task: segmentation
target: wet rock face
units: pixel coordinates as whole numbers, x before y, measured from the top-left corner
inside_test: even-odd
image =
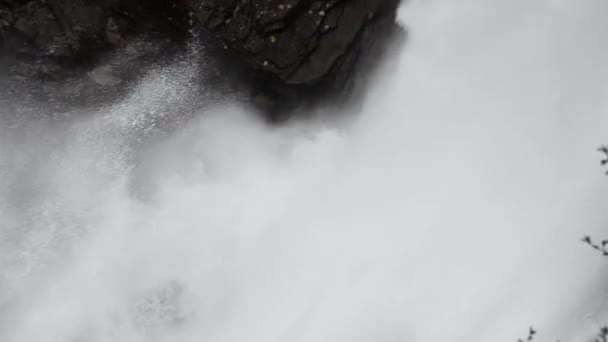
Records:
[[[188,32],[199,32],[209,57],[215,57],[216,69],[220,71],[217,83],[228,83],[251,100],[252,104],[272,116],[281,115],[305,104],[317,103],[318,99],[339,97],[349,93],[350,89],[366,81],[361,75],[370,70],[388,45],[389,39],[402,33],[394,21],[400,0],[120,0],[0,0],[0,57],[8,55],[25,64],[29,74],[53,80],[64,78],[84,61],[94,59],[98,54],[123,45],[131,37],[144,33],[148,36],[154,32],[172,41],[188,39]],[[96,69],[94,63],[83,71],[104,83],[114,83]]]
[[[171,31],[167,24],[176,10],[167,2],[156,0],[108,0],[102,1],[82,0],[0,0],[0,51],[14,55],[21,59],[52,62],[70,67],[85,57],[121,44],[125,36],[140,31],[150,30]]]
[[[233,70],[235,65],[239,68],[240,82],[246,84],[250,92],[251,103],[269,117],[280,121],[289,116],[294,109],[309,107],[328,102],[340,105],[358,97],[363,93],[373,71],[393,43],[403,41],[406,32],[395,22],[399,0],[183,0],[186,7],[190,9],[204,30],[213,36],[223,54],[218,54],[220,60],[237,60],[231,66],[220,68]]]
[[[379,37],[387,34],[385,26],[380,30],[378,25],[372,25],[378,21],[387,21],[394,25],[395,13],[400,0],[327,0],[323,1],[301,0],[185,0],[205,28],[213,32],[220,40],[226,49],[239,55],[241,59],[251,67],[274,77],[287,85],[313,85],[326,81],[335,76],[332,72],[349,68],[343,65],[338,68],[339,63],[351,61],[350,55],[366,30],[375,29]]]

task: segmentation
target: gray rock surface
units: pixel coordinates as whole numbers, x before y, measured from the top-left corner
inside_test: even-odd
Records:
[[[330,78],[338,63],[351,60],[347,57],[359,42],[366,30],[375,29],[379,38],[387,34],[386,29],[372,24],[376,21],[387,21],[394,25],[396,11],[399,1],[395,0],[328,0],[322,1],[298,0],[185,0],[205,28],[214,33],[220,40],[226,49],[235,53],[246,63],[253,68],[274,76],[285,84],[302,85],[313,85]]]
[[[27,66],[20,68],[37,78],[59,80],[100,54],[125,45],[128,40],[143,33],[149,36],[155,32],[172,41],[186,40],[190,32],[198,32],[203,44],[208,47],[205,58],[214,57],[218,72],[217,82],[234,84],[249,97],[253,105],[272,115],[291,110],[304,104],[316,103],[320,99],[335,98],[350,94],[352,89],[365,82],[365,75],[384,52],[391,37],[402,36],[402,30],[394,23],[399,0],[117,0],[0,0],[0,59],[13,59]],[[98,84],[106,85],[119,83],[104,69],[95,69],[95,63],[91,63],[82,71]]]
[[[178,31],[177,26],[171,27],[171,18],[179,12],[171,6],[170,2],[155,0],[108,0],[102,1],[82,0],[0,0],[0,42],[1,52],[13,55],[22,60],[51,61],[69,68],[87,57],[121,44],[126,36],[145,31],[158,31],[163,32]]]

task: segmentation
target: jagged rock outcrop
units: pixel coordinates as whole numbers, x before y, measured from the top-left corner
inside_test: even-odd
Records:
[[[388,39],[402,32],[394,22],[399,0],[126,0],[0,0],[0,45],[4,54],[35,65],[40,76],[59,79],[65,71],[103,51],[122,45],[129,36],[141,33],[159,32],[176,40],[186,37],[189,29],[202,30],[205,44],[213,45],[218,66],[227,71],[223,74],[249,88],[252,102],[265,111],[272,112],[285,111],[320,98],[348,93],[363,69],[367,70],[384,50]]]
[[[404,34],[394,21],[400,0],[218,0],[184,0],[205,29],[213,33],[225,50],[250,68],[250,80],[254,85],[254,103],[268,111],[282,112],[302,103],[348,95],[356,80],[366,71],[373,67],[373,61],[378,61],[385,50],[389,40]]]
[[[239,54],[246,63],[254,68],[275,76],[287,85],[313,85],[325,80],[336,67],[338,63],[343,62],[366,30],[372,27],[375,20],[390,21],[393,25],[399,0],[329,0],[321,1],[299,0],[185,0],[205,28],[216,34],[227,49]],[[378,35],[388,33],[379,30]]]
[[[179,30],[177,25],[171,26],[172,20],[179,23],[179,16],[185,16],[168,2],[156,0],[108,0],[102,1],[82,0],[0,0],[0,51],[19,59],[34,62],[40,62],[43,74],[51,75],[59,72],[60,65],[69,68],[94,54],[122,44],[127,35],[139,32],[166,32]]]

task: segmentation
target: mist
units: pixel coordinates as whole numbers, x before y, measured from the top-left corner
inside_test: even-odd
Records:
[[[239,102],[226,101],[195,108],[208,91],[193,75],[210,71],[192,56],[163,68],[153,68],[117,102],[96,108],[47,113],[43,104],[27,116],[9,105],[0,109],[0,340],[10,342],[203,341],[513,341],[525,337],[530,326],[539,330],[538,341],[585,341],[608,321],[606,260],[579,240],[585,235],[606,238],[608,181],[599,165],[598,146],[608,141],[608,48],[605,44],[607,2],[600,0],[563,1],[411,0],[404,4],[399,18],[410,34],[402,52],[387,60],[362,102],[342,111],[325,109],[297,117],[280,126],[270,126]]]

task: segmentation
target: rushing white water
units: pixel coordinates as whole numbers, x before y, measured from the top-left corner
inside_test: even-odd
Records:
[[[121,103],[90,113],[72,113],[71,119],[22,119],[0,120],[0,342],[208,341],[512,341],[525,336],[531,324],[539,330],[538,341],[584,341],[606,322],[606,260],[579,241],[584,233],[603,239],[607,223],[608,181],[599,167],[598,145],[608,142],[608,49],[606,42],[608,3],[604,0],[464,0],[408,1],[400,15],[410,30],[410,40],[401,56],[388,62],[387,70],[370,92],[361,109],[329,119],[297,120],[282,128],[270,128],[239,106],[221,106],[203,110],[170,134],[153,135],[157,126],[174,118],[174,108],[205,92],[187,78],[198,67],[178,65],[152,73]]]

